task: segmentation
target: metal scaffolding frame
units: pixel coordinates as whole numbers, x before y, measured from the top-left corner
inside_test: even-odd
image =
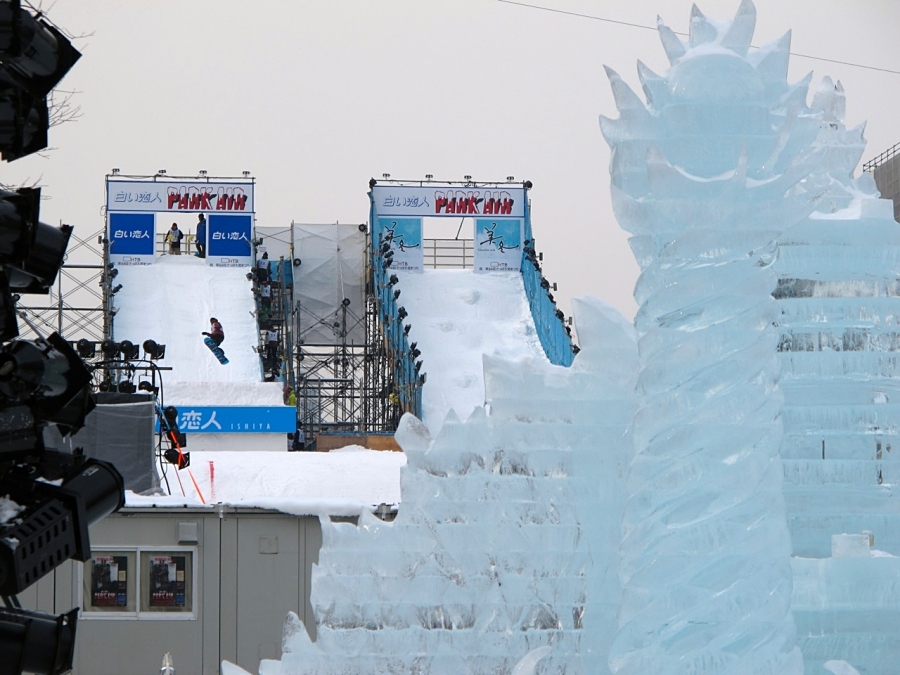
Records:
[[[55,286],[47,296],[25,295],[20,298],[17,309],[24,312],[36,329],[49,333],[56,332],[71,341],[83,338],[101,342],[107,335],[108,314],[105,310],[108,304],[109,285],[105,274],[105,228],[82,238],[78,237],[73,229],[66,255],[66,261],[80,251],[85,259],[95,261],[82,264],[71,264],[64,262],[58,274]],[[32,339],[38,337],[34,329],[24,322],[20,325],[21,338]],[[40,303],[38,298],[44,298],[46,302]]]

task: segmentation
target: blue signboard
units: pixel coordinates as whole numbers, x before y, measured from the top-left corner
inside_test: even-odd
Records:
[[[270,407],[214,406],[176,406],[179,413],[178,420],[179,429],[186,433],[287,433],[296,431],[296,409],[288,406]],[[159,427],[157,420],[157,432]]]
[[[248,265],[252,264],[252,215],[229,215],[209,214],[208,219],[208,242],[207,259],[209,264],[217,266],[229,266]]]
[[[109,213],[109,221],[110,261],[118,263],[130,263],[153,262],[154,252],[155,215],[151,213],[132,213]]]
[[[380,242],[389,244],[390,250],[394,253],[392,265],[393,269],[412,271],[422,271],[424,265],[423,258],[422,235],[422,218],[378,218]]]
[[[521,219],[475,219],[474,259],[474,272],[509,271],[516,271],[520,270],[522,256],[523,226]]]

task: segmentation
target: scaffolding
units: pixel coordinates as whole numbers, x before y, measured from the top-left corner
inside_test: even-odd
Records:
[[[64,262],[57,276],[55,287],[46,295],[24,295],[19,300],[16,310],[23,311],[31,324],[23,322],[19,326],[21,339],[33,339],[38,337],[37,330],[45,334],[57,332],[69,341],[81,339],[101,341],[108,336],[108,295],[110,287],[104,262],[105,230],[100,230],[82,238],[78,237],[73,229]],[[81,263],[67,262],[75,258],[80,259]]]

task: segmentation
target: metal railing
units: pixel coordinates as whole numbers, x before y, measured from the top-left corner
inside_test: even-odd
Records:
[[[422,239],[424,266],[431,269],[472,269],[474,265],[473,246],[473,239]]]
[[[895,155],[900,154],[900,143],[898,143],[893,146],[872,159],[863,164],[863,172],[870,172],[894,157]]]

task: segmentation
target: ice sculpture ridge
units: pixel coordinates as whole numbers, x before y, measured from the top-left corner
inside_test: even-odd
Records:
[[[641,305],[635,323],[642,369],[637,384],[639,408],[635,418],[635,454],[628,477],[619,568],[624,590],[609,666],[618,675],[769,672],[787,675],[803,672],[790,606],[790,544],[780,486],[781,395],[774,323],[779,313],[771,294],[776,285],[777,238],[783,228],[805,219],[818,205],[820,193],[808,189],[809,178],[824,151],[814,143],[822,122],[804,103],[809,80],[791,86],[786,81],[785,39],[751,57],[747,54],[755,23],[755,7],[746,0],[731,23],[716,23],[692,8],[690,39],[686,45],[660,24],[660,34],[671,65],[667,72],[653,78],[653,87],[667,95],[656,95],[639,134],[632,127],[634,105],[602,126],[612,150],[613,206],[623,228],[635,235],[630,240],[642,270],[634,295]]]

